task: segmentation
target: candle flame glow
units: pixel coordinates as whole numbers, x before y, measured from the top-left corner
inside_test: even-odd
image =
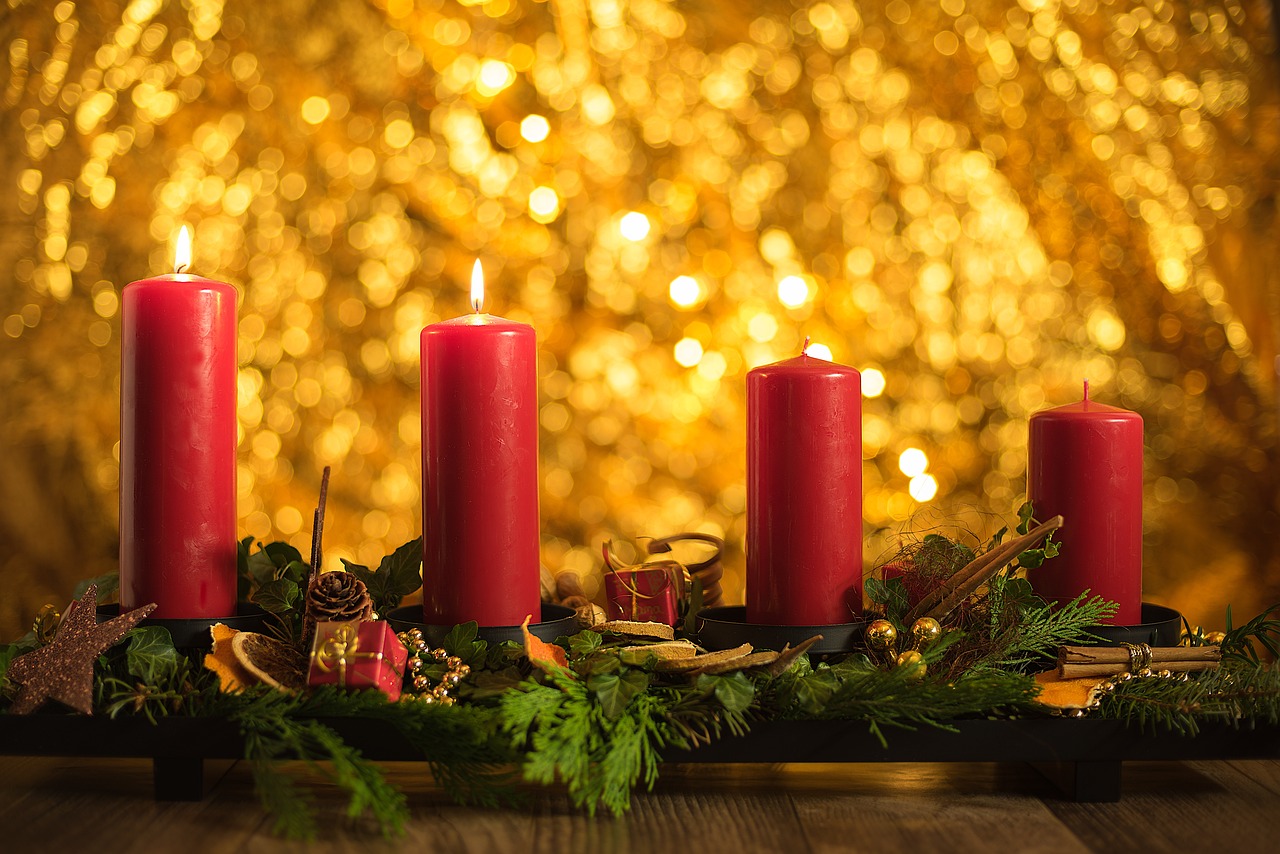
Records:
[[[475,313],[480,313],[484,302],[484,279],[482,265],[478,258],[473,267],[471,279],[471,304]]]
[[[182,273],[190,268],[192,259],[192,252],[191,237],[189,227],[184,225],[180,230],[176,240],[174,255],[174,271],[176,275]]]

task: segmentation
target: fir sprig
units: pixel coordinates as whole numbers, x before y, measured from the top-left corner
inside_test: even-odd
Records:
[[[379,765],[365,759],[359,751],[346,744],[339,735],[319,721],[298,714],[301,698],[268,688],[256,687],[234,697],[223,704],[228,717],[238,726],[244,738],[246,755],[253,769],[256,790],[263,805],[275,818],[275,830],[292,838],[310,840],[316,836],[314,798],[272,764],[282,758],[299,758],[328,778],[348,796],[346,816],[356,819],[369,813],[386,839],[402,833],[408,815],[404,795],[387,781]]]
[[[1255,664],[1261,664],[1261,657],[1256,646],[1261,646],[1268,654],[1273,662],[1280,658],[1280,602],[1243,625],[1233,628],[1231,608],[1228,607],[1226,615],[1226,632],[1221,644],[1223,659],[1234,659]]]
[[[1224,661],[1220,669],[1190,675],[1186,680],[1163,678],[1132,679],[1116,683],[1114,689],[1101,701],[1100,716],[1121,720],[1144,731],[1171,730],[1186,735],[1195,735],[1206,720],[1238,726],[1244,722],[1280,725],[1280,669],[1254,665],[1246,661]]]
[[[884,728],[916,729],[919,725],[953,730],[947,722],[960,717],[1026,708],[1039,689],[1031,678],[1020,674],[998,670],[976,671],[951,681],[935,677],[919,680],[905,667],[882,671],[864,656],[851,656],[835,666],[820,665],[806,674],[803,669],[779,679],[768,702],[789,717],[867,721],[870,730],[883,744],[887,744]]]

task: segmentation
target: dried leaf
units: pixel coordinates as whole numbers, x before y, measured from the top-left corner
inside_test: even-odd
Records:
[[[538,638],[530,632],[528,627],[532,618],[529,614],[522,624],[525,653],[533,664],[544,671],[550,672],[553,667],[563,668],[567,673],[568,663],[566,653],[564,649],[558,645],[545,642]]]

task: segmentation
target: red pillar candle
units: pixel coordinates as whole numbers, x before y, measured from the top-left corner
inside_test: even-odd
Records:
[[[474,620],[482,626],[519,625],[528,614],[537,620],[540,612],[537,453],[537,397],[535,332],[530,326],[480,312],[484,293],[478,261],[471,284],[474,314],[426,326],[421,335],[421,375],[424,541],[423,598],[424,621],[430,625],[450,625]]]
[[[236,530],[236,292],[232,286],[182,272],[190,263],[190,245],[185,227],[180,235],[174,274],[136,281],[123,288],[121,300],[120,593],[122,611],[156,602],[155,619],[225,618],[235,614],[237,579]]]
[[[1027,492],[1039,519],[1063,515],[1064,526],[1056,535],[1063,547],[1059,556],[1028,575],[1038,594],[1050,601],[1070,601],[1086,589],[1120,605],[1113,624],[1132,625],[1141,623],[1143,438],[1143,422],[1138,413],[1090,401],[1086,382],[1083,401],[1035,413],[1030,420]]]
[[[804,354],[795,358],[754,369],[747,376],[747,482],[748,492],[746,610],[748,623],[783,625],[824,625],[850,622],[862,612],[862,496],[861,385],[858,371]]]

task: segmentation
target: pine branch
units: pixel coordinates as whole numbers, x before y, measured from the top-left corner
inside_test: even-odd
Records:
[[[1187,680],[1162,678],[1131,679],[1120,683],[1101,702],[1100,715],[1105,718],[1119,719],[1144,731],[1170,730],[1186,735],[1195,735],[1204,720],[1214,720],[1239,726],[1242,722],[1280,724],[1280,671],[1275,666],[1264,668],[1245,662],[1225,660],[1221,669],[1190,675]]]

